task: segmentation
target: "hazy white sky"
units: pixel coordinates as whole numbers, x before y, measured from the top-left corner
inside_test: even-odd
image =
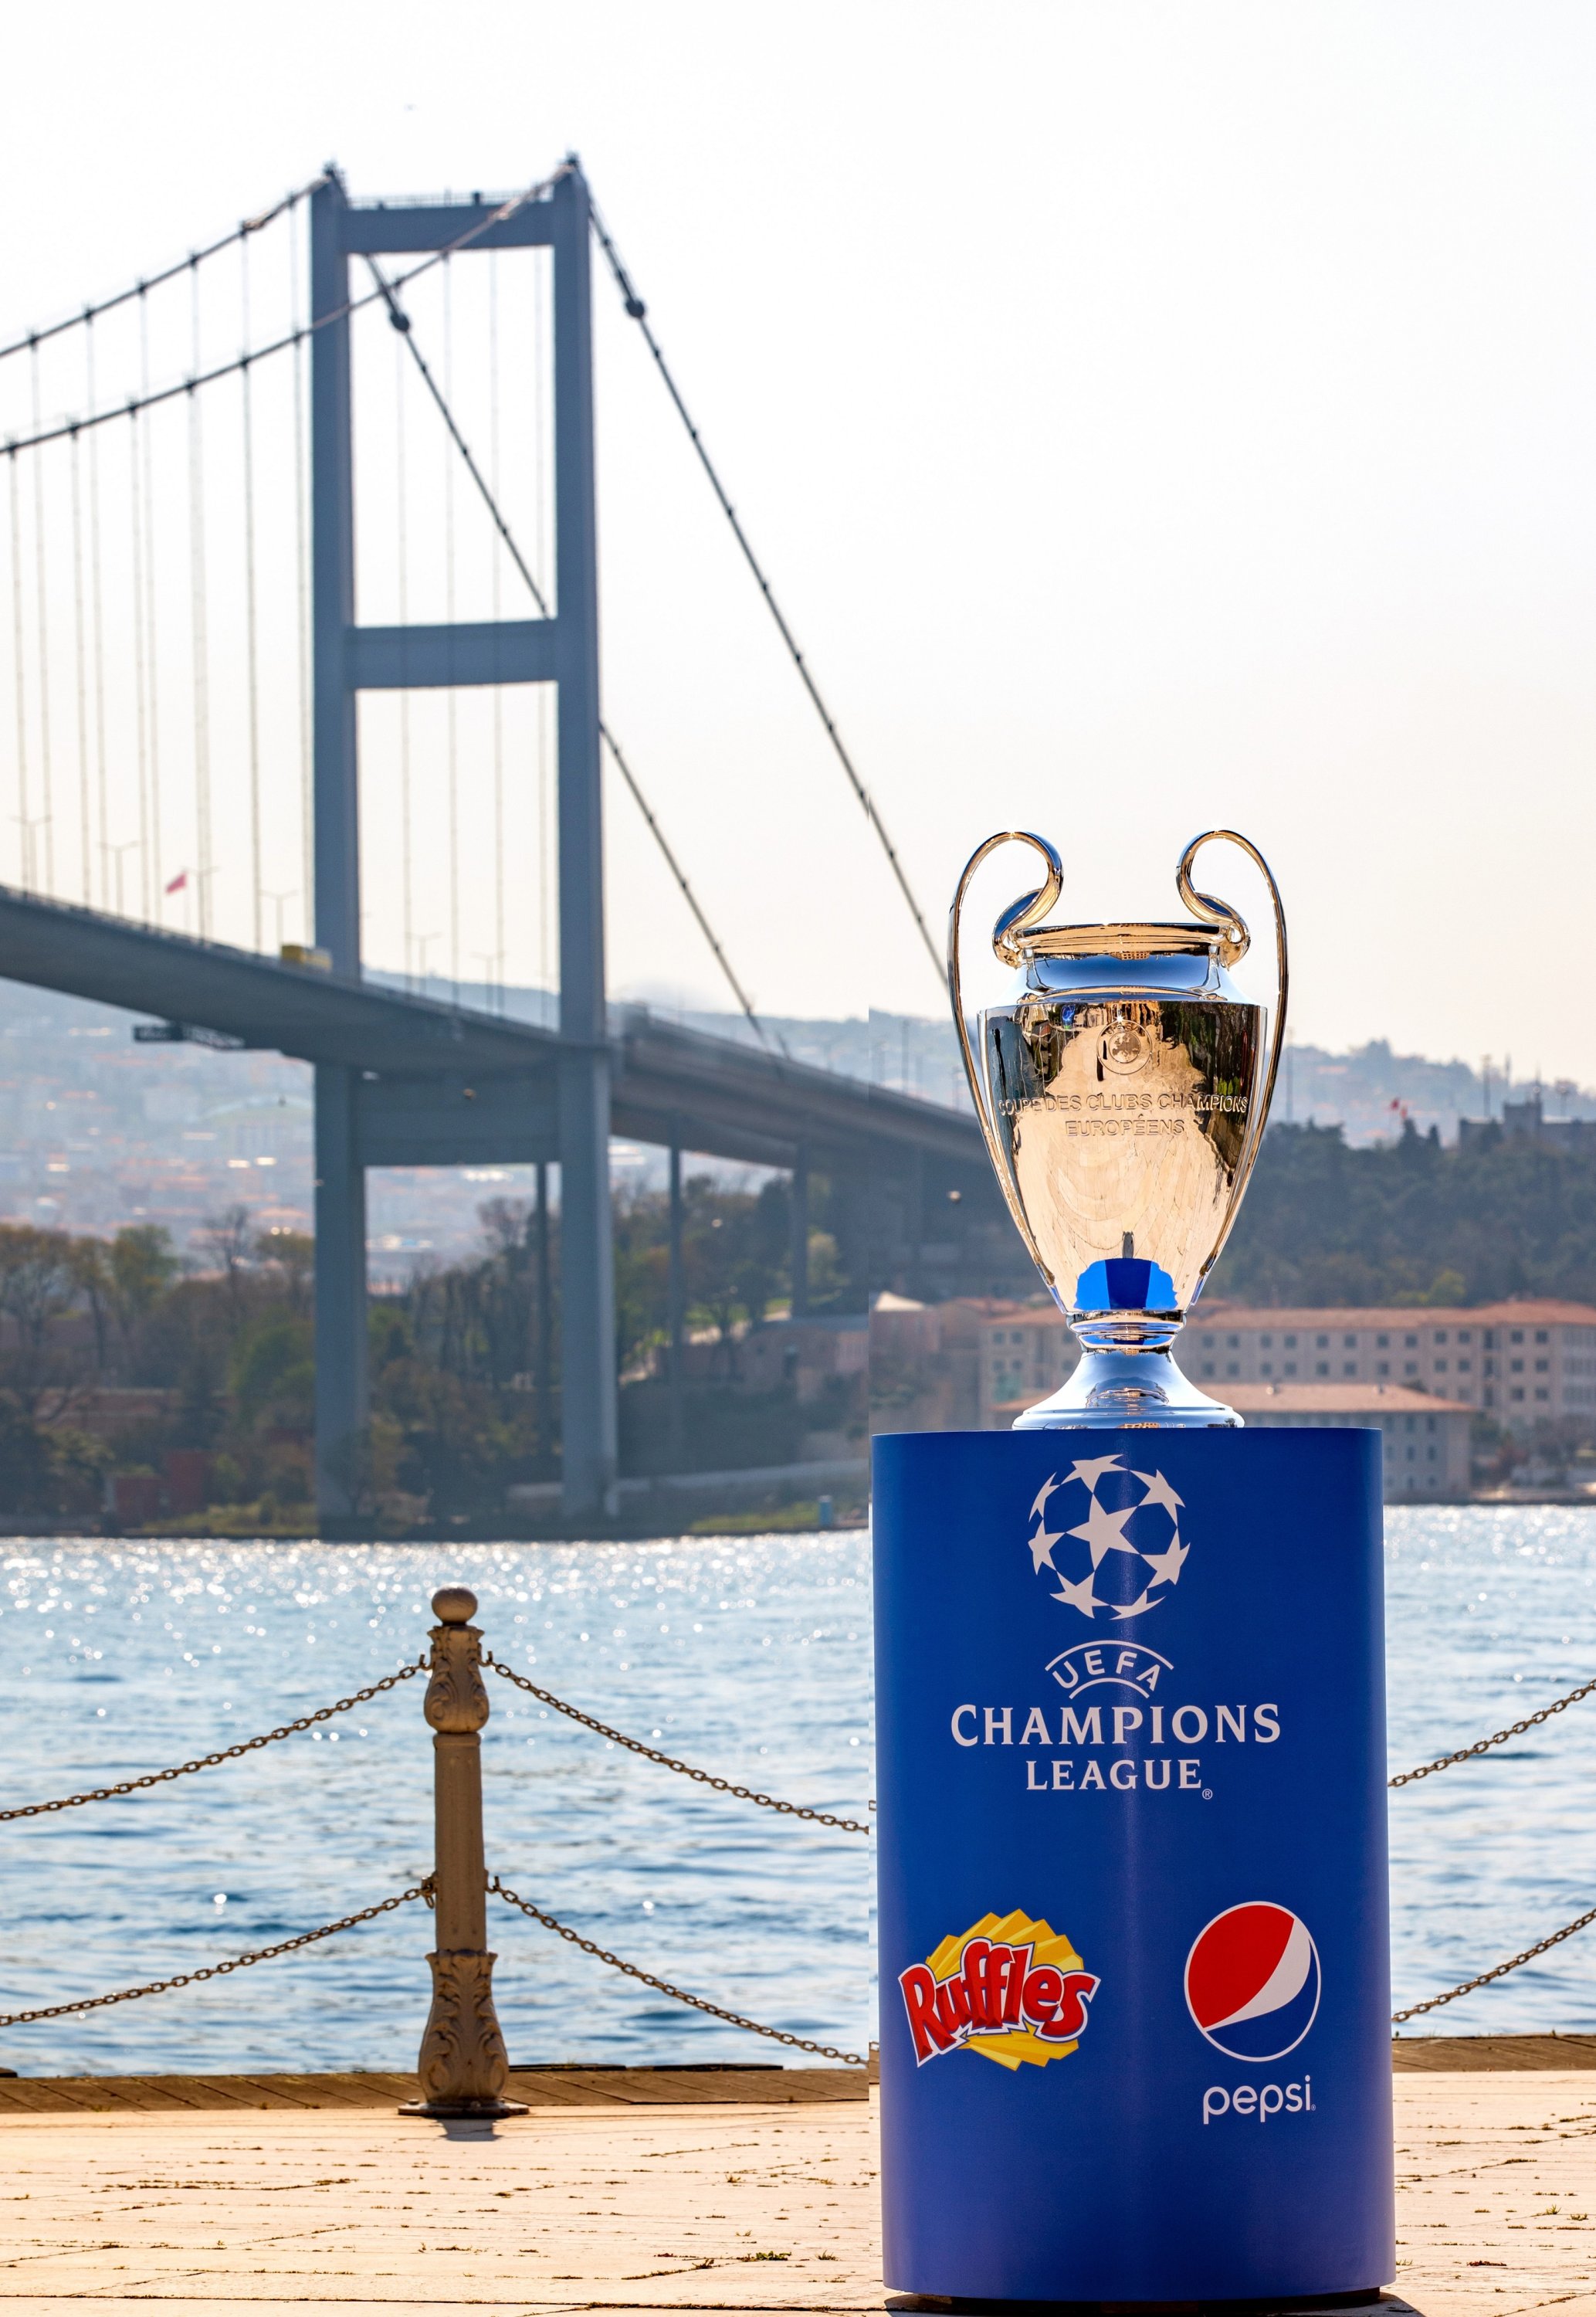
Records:
[[[7,234],[0,327],[27,327],[164,261],[337,157],[357,195],[517,184],[576,148],[934,922],[972,844],[1005,821],[1051,832],[1069,856],[1071,914],[1166,909],[1179,845],[1201,825],[1235,822],[1271,854],[1292,918],[1298,1033],[1333,1044],[1369,1037],[1596,1080],[1589,840],[1596,696],[1596,13],[1560,0],[937,4],[939,0],[424,7],[288,0],[268,11],[85,3],[13,21],[0,109]],[[939,1010],[938,986],[626,325],[604,292],[600,348],[606,703],[736,962],[773,1011]],[[611,799],[612,985],[713,991],[715,980],[623,797]],[[531,866],[514,864],[516,911],[536,906]]]

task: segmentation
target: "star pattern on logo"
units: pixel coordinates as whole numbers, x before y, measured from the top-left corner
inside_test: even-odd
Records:
[[[1045,1573],[1057,1584],[1051,1597],[1092,1622],[1123,1624],[1157,1607],[1178,1582],[1190,1549],[1179,1534],[1184,1502],[1162,1471],[1139,1471],[1117,1454],[1076,1460],[1065,1474],[1051,1473],[1038,1491],[1030,1509],[1028,1543],[1034,1575]],[[1085,1506],[1068,1495],[1077,1486],[1085,1491]],[[1084,1516],[1071,1523],[1070,1510],[1081,1510]]]
[[[1064,1532],[1048,1532],[1039,1524],[1029,1541],[1033,1561],[1033,1574],[1038,1573],[1045,1567],[1054,1573],[1051,1555],[1053,1547],[1061,1541]]]

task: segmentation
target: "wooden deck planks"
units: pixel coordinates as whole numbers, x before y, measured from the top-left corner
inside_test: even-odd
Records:
[[[0,2079],[0,2114],[89,2114],[136,2110],[173,2112],[272,2110],[302,2112],[392,2108],[420,2097],[416,2076],[403,2071],[336,2071],[325,2073]],[[507,2096],[533,2108],[802,2105],[867,2098],[868,2087],[863,2069],[779,2069],[724,2071],[646,2068],[570,2069],[513,2071]]]
[[[144,2110],[365,2110],[391,2107],[420,2097],[415,2075],[400,2070],[349,2071],[61,2078],[0,2078],[0,2115]],[[691,2071],[667,2067],[584,2068],[576,2062],[566,2067],[513,2071],[508,2096],[534,2108],[807,2104],[867,2098],[867,2071],[858,2068],[797,2068]],[[1596,2071],[1596,2035],[1402,2037],[1393,2044],[1393,2064],[1397,2073]]]
[[[1596,2069],[1596,2035],[1549,2035],[1401,2037],[1393,2044],[1394,2066],[1398,2072],[1438,2071],[1455,2072],[1494,2071],[1578,2071]]]

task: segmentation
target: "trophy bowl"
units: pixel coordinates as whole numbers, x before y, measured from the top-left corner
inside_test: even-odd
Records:
[[[959,878],[949,919],[949,982],[954,1018],[976,1114],[1001,1190],[1033,1261],[1082,1346],[1082,1359],[1061,1391],[1019,1417],[1016,1427],[1239,1425],[1237,1413],[1194,1388],[1176,1365],[1171,1347],[1228,1236],[1262,1140],[1282,1044],[1288,990],[1287,937],[1278,887],[1261,853],[1235,831],[1212,830],[1191,840],[1176,868],[1177,890],[1192,920],[1179,924],[1046,925],[1063,888],[1063,866],[1055,847],[1029,831],[999,832],[976,848]],[[966,1021],[960,964],[960,917],[971,876],[993,851],[1012,841],[1031,846],[1047,865],[1046,882],[1006,908],[994,927],[993,951],[1012,977],[1005,999]],[[1191,866],[1201,845],[1221,839],[1241,847],[1266,879],[1273,906],[1279,992],[1273,1011],[1244,998],[1229,977],[1252,939],[1237,911],[1193,886]]]

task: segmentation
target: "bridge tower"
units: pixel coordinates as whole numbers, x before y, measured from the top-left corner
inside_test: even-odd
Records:
[[[513,1152],[503,1147],[504,1105],[495,1103],[497,1143],[481,1155],[558,1158],[562,1212],[561,1364],[564,1511],[570,1519],[599,1515],[611,1506],[618,1459],[609,1161],[611,1087],[606,1013],[588,185],[573,160],[544,200],[530,201],[499,221],[481,201],[391,208],[352,203],[334,170],[311,199],[311,449],[315,934],[336,977],[361,977],[357,699],[362,689],[548,682],[557,686],[560,1046],[554,1088],[527,1087]],[[469,234],[469,252],[548,246],[553,265],[556,601],[550,619],[377,628],[357,624],[349,261],[450,248]],[[372,1074],[336,1063],[316,1066],[316,1460],[318,1509],[334,1520],[358,1509],[369,1412],[365,1168],[394,1154],[391,1117],[406,1090],[366,1085]],[[476,1157],[466,1114],[461,1116],[457,1158]]]

